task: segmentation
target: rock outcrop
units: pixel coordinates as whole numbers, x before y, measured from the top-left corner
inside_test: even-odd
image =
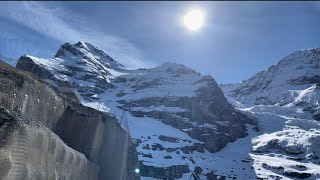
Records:
[[[138,167],[137,154],[129,133],[119,124],[117,119],[113,116],[82,105],[74,99],[64,95],[53,87],[29,73],[14,68],[4,63],[0,62],[0,155],[0,179],[93,179],[140,179],[134,172],[134,168]]]

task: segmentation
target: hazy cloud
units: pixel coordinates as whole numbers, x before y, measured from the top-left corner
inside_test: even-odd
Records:
[[[108,35],[85,26],[86,23],[81,21],[82,18],[71,13],[58,8],[51,8],[40,2],[9,2],[0,8],[0,17],[7,18],[40,34],[54,39],[62,44],[66,42],[75,43],[81,40],[91,43],[103,50],[118,61],[126,66],[134,68],[143,67],[150,67],[152,65],[143,60],[144,53],[127,40],[117,36]],[[77,26],[73,21],[72,25],[66,20],[70,16],[74,16],[78,22]]]

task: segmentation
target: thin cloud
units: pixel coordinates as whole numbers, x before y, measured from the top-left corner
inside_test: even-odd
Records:
[[[51,38],[59,42],[62,44],[66,42],[75,43],[82,40],[93,44],[107,53],[121,63],[129,67],[136,68],[153,66],[151,64],[143,60],[144,53],[137,48],[130,42],[123,38],[111,35],[107,35],[102,32],[93,30],[86,26],[84,26],[85,22],[79,22],[80,26],[71,25],[65,20],[64,16],[75,16],[74,14],[58,9],[50,8],[44,4],[37,2],[24,2],[20,3],[10,2],[1,8],[0,17],[4,17],[14,21],[38,33]],[[76,18],[81,20],[81,17],[74,17]]]

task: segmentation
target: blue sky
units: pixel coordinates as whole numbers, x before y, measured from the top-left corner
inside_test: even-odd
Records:
[[[320,47],[320,2],[203,2],[0,2],[0,55],[17,58],[24,54],[28,54],[41,57],[52,57],[64,42],[75,43],[81,40],[92,43],[126,66],[135,68],[144,67],[152,67],[170,61],[184,64],[204,74],[211,74],[218,83],[230,83],[239,82],[276,63],[282,58],[295,50]],[[204,9],[206,16],[206,22],[201,30],[197,32],[191,32],[181,25],[181,18],[186,11],[193,7]]]

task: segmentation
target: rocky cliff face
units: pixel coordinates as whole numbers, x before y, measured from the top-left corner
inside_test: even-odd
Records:
[[[72,45],[67,43],[61,47],[54,58],[50,59],[37,58],[29,55],[23,56],[18,61],[17,68],[30,71],[52,85],[61,90],[70,89],[67,91],[83,104],[99,110],[113,113],[121,120],[123,125],[131,132],[137,148],[142,176],[161,178],[178,178],[190,176],[190,172],[200,168],[203,179],[206,175],[215,177],[210,164],[213,160],[213,153],[219,151],[228,143],[247,135],[245,123],[255,123],[229,104],[214,79],[209,76],[203,76],[191,69],[179,64],[171,63],[166,63],[154,68],[133,70],[125,67],[91,44],[82,42]]]
[[[258,73],[252,77],[237,84],[221,85],[221,87],[227,95],[240,102],[248,106],[257,105],[273,105],[278,104],[282,106],[294,107],[298,107],[313,114],[313,118],[319,120],[320,82],[320,48],[313,48],[315,49],[301,50],[297,51],[290,54],[281,60],[280,60],[278,64],[270,67],[266,70]]]
[[[29,73],[17,70],[9,66],[4,63],[0,62],[0,139],[0,156],[1,162],[0,175],[1,179],[104,179],[108,178],[115,179],[139,179],[132,171],[137,165],[137,159],[131,138],[127,131],[119,124],[117,119],[109,114],[100,112],[91,108],[86,107],[80,104],[76,100],[62,94],[48,84]]]

